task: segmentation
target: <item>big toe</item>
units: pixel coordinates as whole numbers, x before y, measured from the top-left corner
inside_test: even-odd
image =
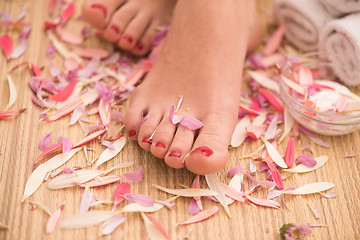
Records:
[[[188,170],[197,174],[203,175],[213,173],[223,168],[226,164],[229,156],[228,151],[229,140],[230,140],[232,131],[233,131],[234,120],[230,121],[220,122],[221,116],[217,117],[211,117],[207,118],[204,122],[204,127],[200,130],[199,135],[196,140],[189,154],[185,159],[185,165]]]

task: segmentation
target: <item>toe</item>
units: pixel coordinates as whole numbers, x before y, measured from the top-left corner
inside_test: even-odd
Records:
[[[136,15],[138,12],[138,8],[134,7],[132,4],[126,3],[125,4],[115,11],[115,13],[113,14],[109,23],[104,31],[103,36],[106,39],[111,42],[118,42],[127,27],[131,21]]]
[[[195,132],[188,129],[181,125],[179,125],[176,134],[165,158],[165,161],[168,166],[175,168],[182,168],[185,166],[184,163],[184,159],[191,149],[193,142],[194,142]]]
[[[186,158],[185,161],[186,168],[192,172],[203,175],[212,173],[217,171],[223,168],[226,164],[228,157],[228,147],[232,132],[234,128],[236,120],[235,121],[236,117],[227,119],[229,120],[224,119],[226,114],[222,116],[216,114],[211,116],[204,121],[204,127],[200,130],[199,135],[194,143],[190,153]]]
[[[146,30],[139,40],[138,41],[136,45],[131,49],[131,53],[132,53],[137,56],[142,56],[148,53],[150,50],[152,46],[152,42],[154,38],[157,33],[158,24],[154,23],[152,23]]]
[[[126,113],[124,120],[124,126],[127,132],[129,137],[133,140],[137,140],[138,133],[143,120],[144,108],[138,107],[130,107],[128,111]]]
[[[163,117],[163,113],[162,112],[157,110],[154,110],[149,112],[148,117],[142,124],[139,131],[138,138],[138,143],[144,150],[149,151],[152,144],[152,138],[155,133],[156,130]]]
[[[83,3],[82,8],[82,14],[83,18],[93,26],[100,29],[104,29],[107,26],[110,19],[115,10],[125,2],[125,0],[101,0],[103,1],[97,0],[87,0]]]
[[[149,25],[150,21],[150,16],[145,13],[140,12],[140,13],[135,16],[128,24],[123,32],[121,37],[118,42],[118,46],[123,49],[128,50],[133,49],[139,40],[146,30]]]
[[[165,156],[175,135],[176,127],[175,125],[171,123],[169,116],[170,115],[168,115],[164,117],[162,121],[159,125],[153,137],[153,143],[151,146],[151,151],[153,155],[159,158],[163,159]]]

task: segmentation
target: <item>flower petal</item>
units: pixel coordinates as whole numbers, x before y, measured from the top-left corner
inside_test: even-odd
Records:
[[[191,117],[183,117],[183,118],[180,122],[180,124],[184,126],[190,130],[195,130],[199,129],[205,125],[199,120],[195,118]]]
[[[60,222],[60,227],[64,229],[73,229],[84,228],[99,224],[100,223],[106,221],[115,215],[115,213],[114,212],[106,211],[89,211],[91,212],[86,212],[81,214],[69,217]]]
[[[113,158],[122,150],[126,143],[126,139],[127,138],[123,137],[117,140],[112,144],[115,149],[114,151],[108,148],[104,150],[105,151],[101,154],[94,167],[96,169],[102,164],[108,161]]]
[[[209,218],[218,212],[218,207],[214,206],[212,207],[199,212],[196,214],[192,216],[186,220],[182,222],[176,224],[178,225],[178,226],[191,224],[194,223],[200,222]]]
[[[145,195],[142,194],[128,193],[126,194],[125,195],[125,199],[139,204],[145,206],[150,207],[154,205],[154,204],[153,200],[149,197]]]
[[[142,166],[139,166],[138,169],[138,171],[128,173],[124,173],[122,176],[128,181],[131,181],[138,182],[143,180],[143,171]]]

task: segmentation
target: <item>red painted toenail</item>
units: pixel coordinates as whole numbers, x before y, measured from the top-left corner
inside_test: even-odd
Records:
[[[197,151],[201,152],[204,156],[208,157],[212,155],[213,154],[213,150],[206,146],[200,146],[193,150],[194,151],[192,152]]]
[[[156,145],[156,147],[159,147],[166,148],[165,144],[160,142],[159,141]]]
[[[181,157],[181,153],[177,151],[173,151],[171,152],[170,152],[169,156],[172,157],[172,156],[180,158]]]
[[[124,39],[130,43],[130,44],[134,42],[133,41],[132,37],[131,37],[127,35],[126,35],[122,37],[124,38],[122,39]]]
[[[112,29],[116,34],[117,36],[120,32],[119,28],[117,26],[113,25],[109,28]]]
[[[92,4],[91,7],[93,8],[100,9],[103,13],[105,19],[107,15],[107,10],[105,6],[104,5],[95,3],[96,4]]]
[[[146,142],[150,144],[152,143],[152,139],[150,139],[147,137],[146,137],[142,139],[142,142]]]
[[[136,131],[134,130],[130,130],[128,136],[131,137],[135,135],[136,133]]]
[[[140,43],[139,42],[136,46],[137,49],[141,51],[143,49],[143,45]]]

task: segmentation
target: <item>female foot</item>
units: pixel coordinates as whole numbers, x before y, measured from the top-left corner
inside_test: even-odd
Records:
[[[95,27],[99,29],[103,30],[103,37],[110,42],[114,42],[122,49],[127,50],[135,55],[140,56],[145,55],[151,48],[153,39],[159,27],[167,25],[169,22],[171,12],[176,2],[175,0],[86,0],[82,7],[82,14],[85,20]]]
[[[140,146],[157,157],[165,159],[166,164],[174,168],[181,168],[185,166],[191,171],[198,174],[208,174],[216,171],[224,167],[228,158],[228,147],[233,130],[237,122],[238,107],[243,64],[247,48],[254,46],[259,41],[261,33],[253,1],[242,0],[230,1],[201,0],[191,1],[180,1],[177,4],[170,29],[163,48],[149,73],[141,85],[136,88],[132,95],[129,109],[125,117],[125,126],[131,138],[138,141]],[[177,105],[180,95],[184,98],[178,113],[182,113],[187,108],[191,108],[184,115],[195,117],[205,124],[198,132],[192,131],[181,125],[176,126],[171,123],[169,116],[170,105]],[[143,116],[150,115],[143,123]]]

